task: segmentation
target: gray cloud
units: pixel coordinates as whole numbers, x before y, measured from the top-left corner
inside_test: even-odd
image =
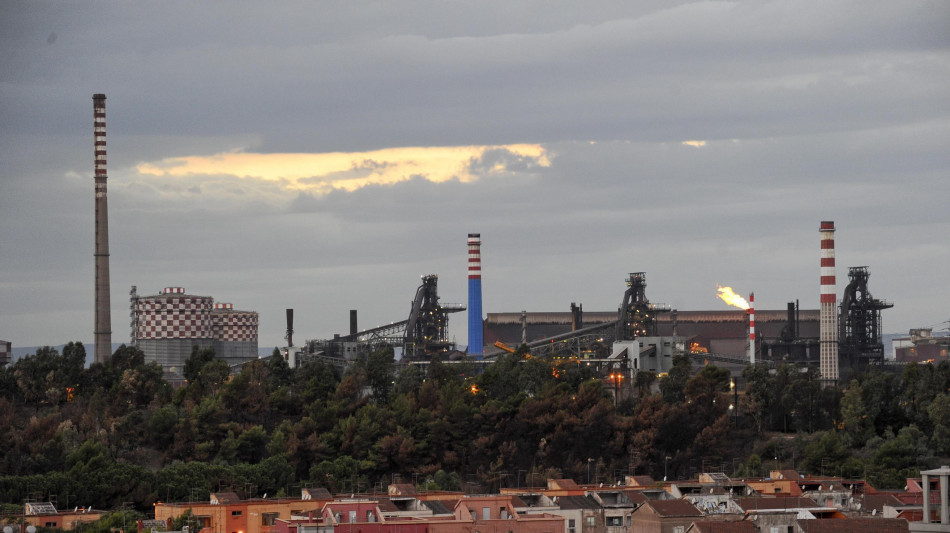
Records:
[[[470,230],[483,233],[485,311],[566,309],[575,300],[589,310],[616,309],[629,271],[647,271],[650,299],[686,309],[717,308],[716,282],[755,292],[760,307],[782,308],[792,298],[817,307],[817,222],[826,218],[838,222],[838,279],[845,280],[847,265],[870,265],[873,294],[898,304],[883,315],[887,331],[930,325],[945,319],[948,216],[950,33],[950,5],[942,1],[880,2],[606,2],[580,9],[568,2],[514,2],[375,4],[344,1],[236,7],[229,3],[114,4],[4,3],[0,15],[0,220],[2,337],[22,346],[92,338],[92,93],[107,93],[114,336],[122,340],[128,285],[150,294],[172,284],[261,312],[261,345],[281,343],[283,308],[295,306],[302,337],[322,337],[347,329],[347,309],[357,308],[364,326],[403,319],[420,275],[438,272],[444,301],[465,301],[465,237]],[[487,152],[468,164],[478,181],[434,183],[423,178],[321,196],[287,191],[279,183],[223,176],[141,177],[133,168],[141,162],[238,150],[268,152],[355,152],[403,146],[498,145],[541,142],[552,158],[549,168],[499,149]],[[465,319],[455,317],[450,330],[464,343]],[[352,175],[373,170],[380,162],[358,160]]]

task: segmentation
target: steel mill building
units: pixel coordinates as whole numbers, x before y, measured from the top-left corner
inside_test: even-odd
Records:
[[[182,378],[182,370],[194,347],[214,349],[216,357],[225,361],[232,367],[258,358],[258,312],[235,310],[231,303],[215,303],[213,297],[188,294],[183,287],[167,287],[161,293],[151,296],[138,296],[134,285],[131,294],[133,344],[143,351],[148,362],[155,361],[162,367],[167,379]]]

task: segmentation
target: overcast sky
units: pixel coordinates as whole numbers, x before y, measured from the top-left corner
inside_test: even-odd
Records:
[[[780,309],[796,298],[805,310],[819,307],[819,221],[835,221],[839,299],[851,266],[869,266],[871,293],[896,305],[882,314],[886,333],[930,326],[947,330],[950,307],[950,1],[657,2],[493,1],[370,2],[358,1],[187,2],[0,2],[0,337],[20,347],[93,340],[94,220],[92,94],[106,93],[113,342],[129,342],[128,291],[133,284],[145,296],[171,285],[260,313],[260,347],[284,345],[285,308],[295,308],[295,341],[348,332],[349,309],[358,309],[360,329],[406,319],[421,275],[438,274],[441,302],[467,303],[467,233],[482,233],[484,312],[567,311],[572,301],[591,311],[617,310],[630,272],[646,272],[648,299],[684,310],[726,309],[716,296],[717,283],[755,294],[757,309]],[[459,313],[450,319],[450,333],[462,345],[467,344],[467,317]]]

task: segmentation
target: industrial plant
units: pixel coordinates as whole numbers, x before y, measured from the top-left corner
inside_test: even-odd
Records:
[[[481,233],[467,234],[468,305],[440,302],[437,274],[424,275],[405,316],[391,324],[360,331],[355,310],[350,310],[350,330],[327,339],[307,340],[300,347],[293,344],[293,309],[287,309],[286,345],[281,352],[289,365],[296,366],[309,359],[322,359],[343,368],[383,347],[391,347],[400,364],[426,365],[435,358],[489,364],[498,356],[515,351],[514,346],[524,346],[532,356],[589,365],[603,376],[631,378],[639,371],[663,374],[672,368],[674,356],[680,354],[728,365],[788,363],[819,368],[822,379],[829,383],[843,381],[873,365],[885,364],[880,313],[893,305],[870,295],[868,284],[870,273],[867,266],[851,267],[840,307],[836,288],[834,222],[822,221],[819,226],[819,310],[800,309],[797,301],[788,303],[787,310],[754,310],[754,293],[746,299],[720,286],[720,297],[739,309],[711,311],[678,310],[647,299],[645,272],[630,273],[616,311],[584,313],[582,305],[571,303],[569,311],[483,313],[482,296]],[[217,356],[235,367],[258,357],[258,313],[235,310],[230,303],[217,303],[209,296],[188,295],[182,287],[168,287],[157,295],[139,296],[134,286],[131,293],[132,342],[145,352],[147,360],[159,363],[171,379],[178,377],[193,348],[213,348]],[[94,94],[95,237],[95,361],[102,362],[111,354],[111,333],[106,154],[105,94]],[[468,345],[460,351],[448,334],[449,315],[468,309]]]
[[[448,314],[466,309],[464,305],[439,303],[437,275],[423,276],[407,318],[385,326],[360,331],[357,327],[357,310],[350,310],[350,332],[324,340],[310,340],[298,348],[289,342],[283,353],[293,366],[309,358],[319,358],[344,366],[384,346],[392,347],[401,364],[425,365],[434,358],[469,361],[477,365],[490,364],[497,356],[515,351],[513,347],[524,345],[532,356],[590,366],[602,376],[632,378],[639,370],[662,375],[672,368],[674,355],[685,354],[699,360],[738,368],[759,362],[773,367],[780,363],[819,368],[822,379],[829,383],[845,380],[873,365],[885,364],[880,312],[893,304],[871,297],[868,289],[869,267],[852,267],[849,272],[850,281],[839,308],[836,290],[833,221],[822,221],[819,227],[820,310],[801,309],[797,301],[789,303],[784,310],[755,310],[753,293],[746,299],[733,293],[730,288],[720,288],[720,296],[737,310],[687,311],[649,302],[645,272],[630,273],[617,311],[583,312],[583,306],[572,302],[568,311],[482,313],[480,233],[468,234],[469,346],[462,352],[448,339]],[[288,340],[292,333],[291,313],[288,309]]]
[[[139,296],[134,286],[130,292],[132,328],[132,343],[144,352],[146,361],[159,363],[168,380],[182,379],[182,370],[194,347],[201,349],[213,348],[217,358],[222,359],[233,367],[258,358],[258,312],[235,310],[232,303],[216,303],[212,297],[188,294],[183,287],[167,287],[157,295]]]

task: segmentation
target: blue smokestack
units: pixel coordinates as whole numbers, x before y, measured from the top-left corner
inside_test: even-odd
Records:
[[[483,355],[482,293],[481,284],[480,234],[469,233],[468,238],[468,259],[469,297],[468,309],[469,315],[468,332],[469,336],[468,343],[468,354],[473,355]]]

